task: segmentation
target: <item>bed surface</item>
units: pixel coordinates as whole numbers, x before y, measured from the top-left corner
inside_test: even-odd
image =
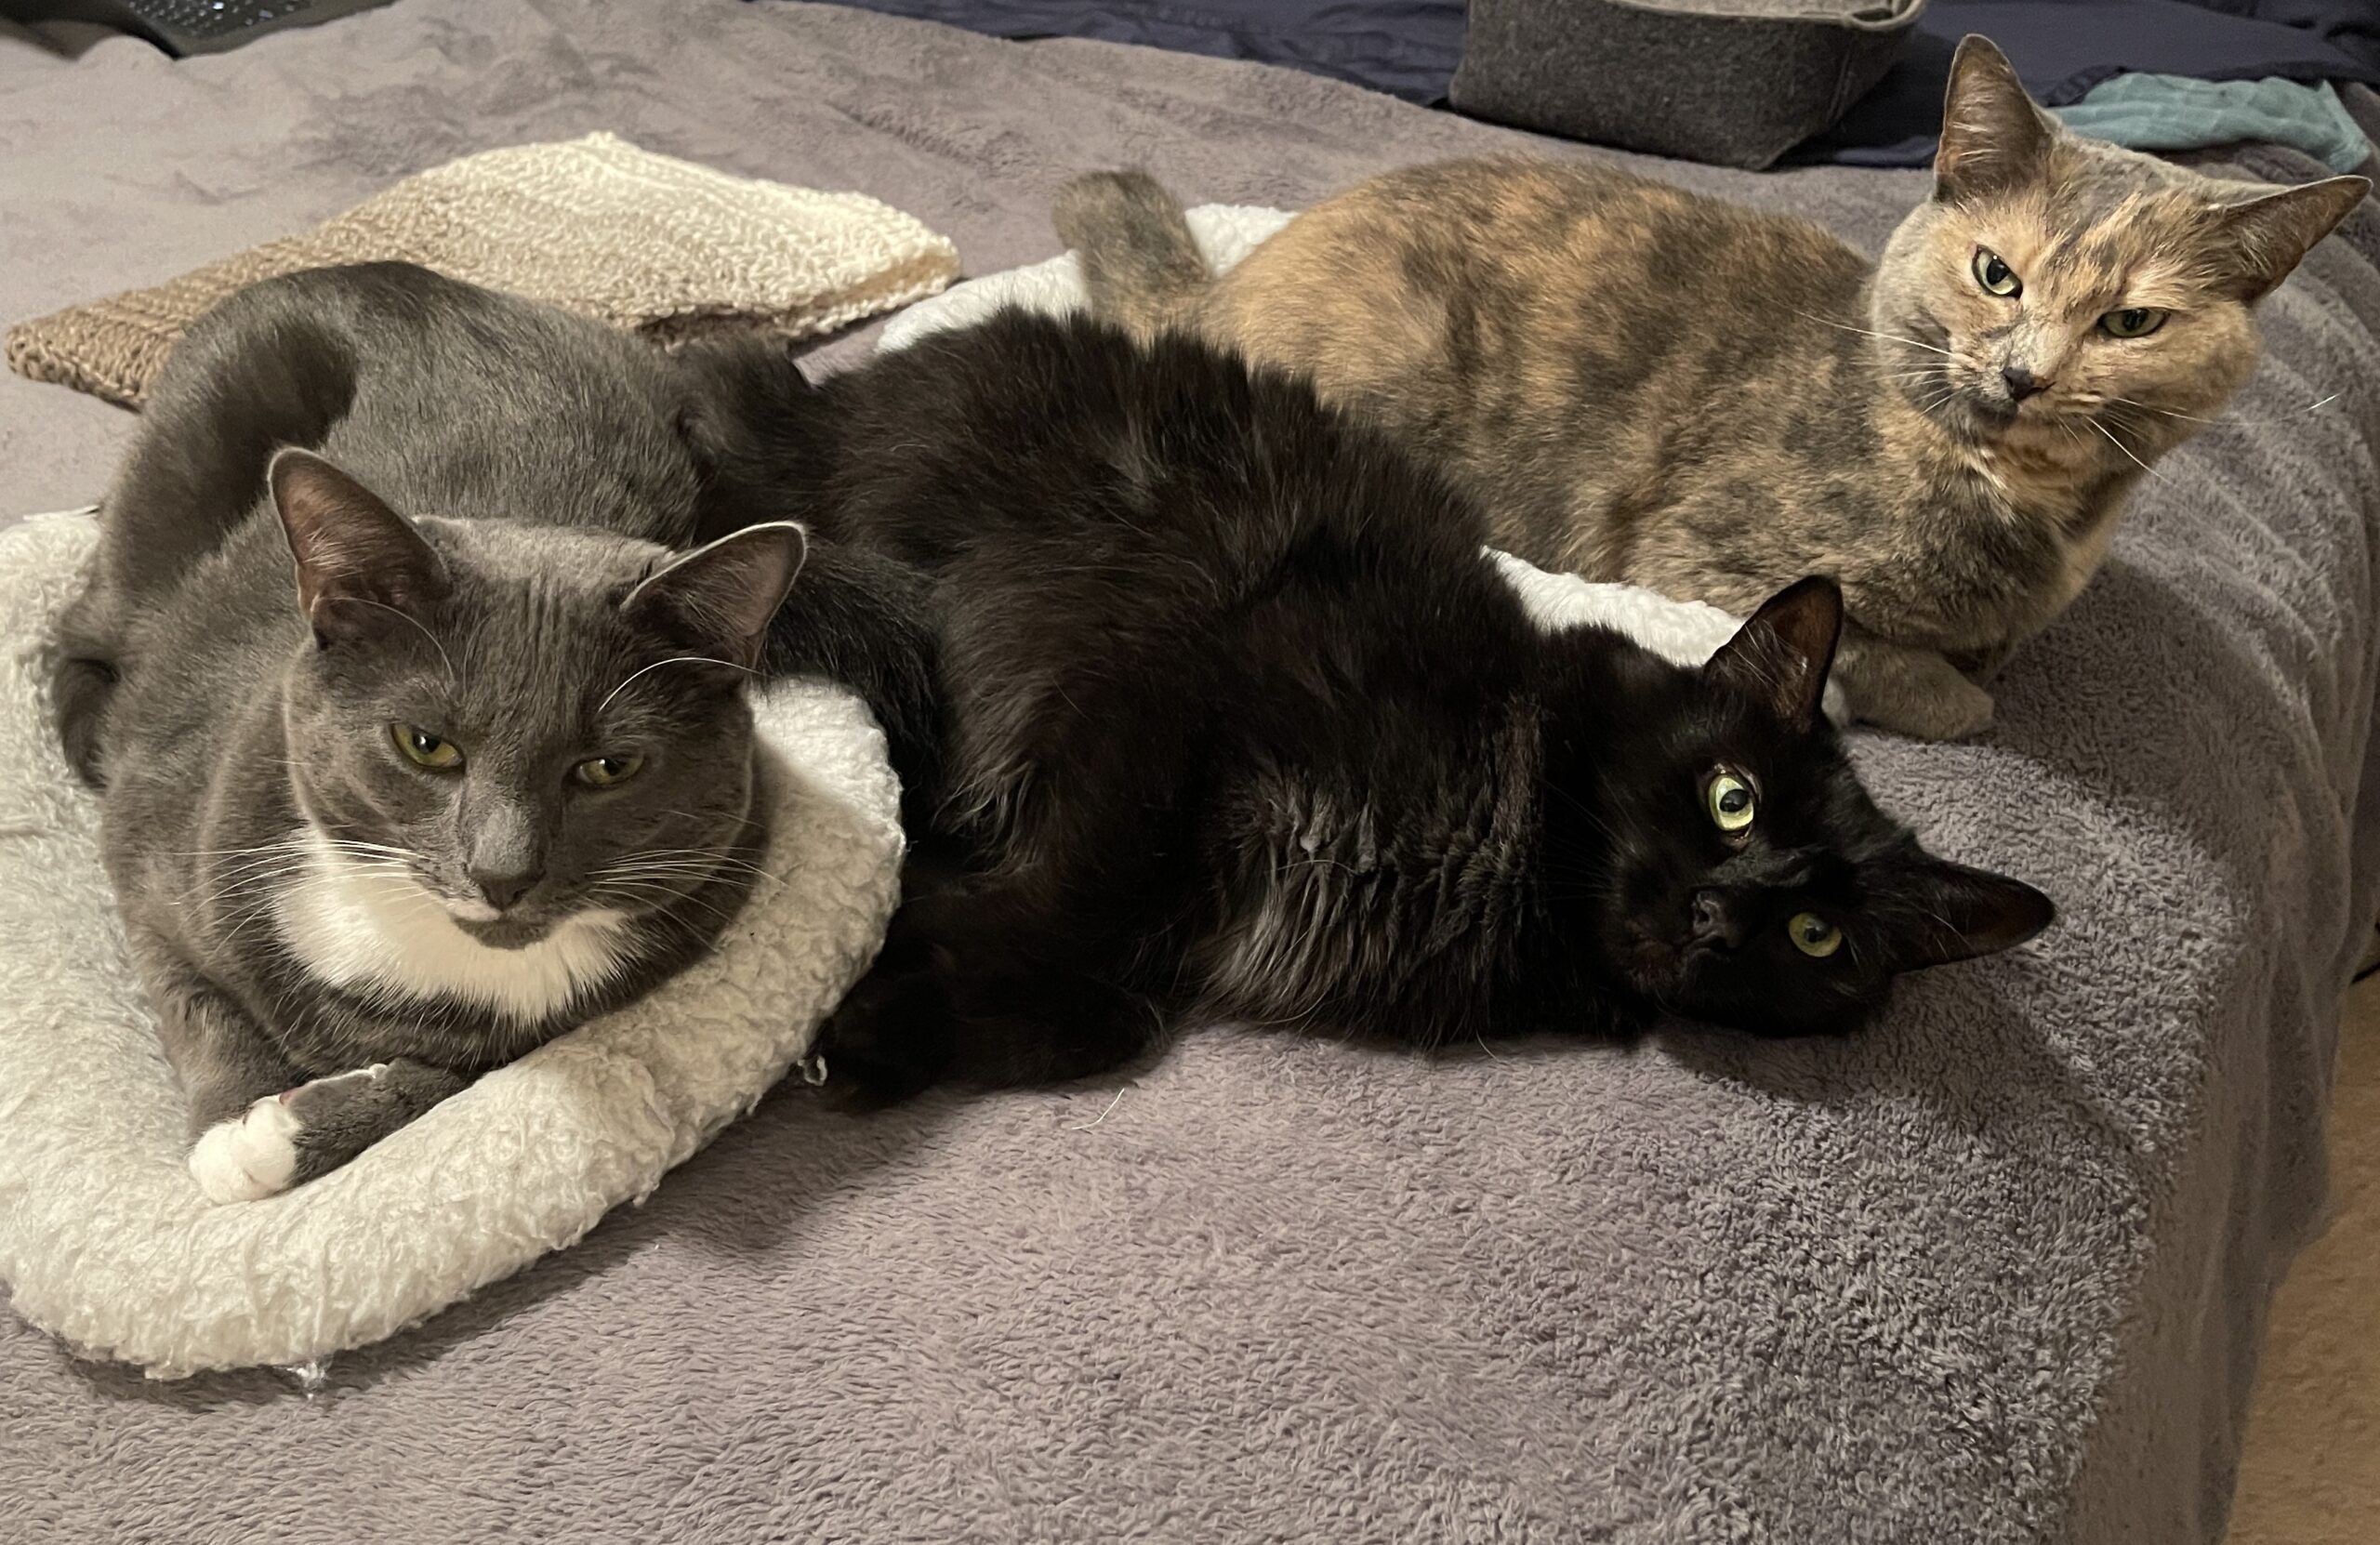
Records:
[[[1130,1080],[843,1117],[788,1089],[586,1242],[384,1346],[338,1360],[311,1395],[273,1371],[165,1384],[84,1364],[0,1314],[0,1541],[964,1539],[2202,1540],[2218,1536],[2268,1288],[2319,1217],[2323,1112],[2340,985],[2375,905],[2380,809],[2364,798],[2375,681],[2374,519],[2380,512],[2380,218],[2366,210],[2266,307],[2267,363],[2228,422],[2166,461],[2135,502],[2104,574],[2001,680],[2002,725],[1975,746],[1860,743],[1871,783],[1937,850],[2041,882],[2066,918],[2024,952],[1908,981],[1887,1023],[1856,1042],[1764,1046],[1681,1030],[1637,1050],[1533,1044],[1434,1064],[1275,1036],[1201,1032]],[[61,59],[0,32],[0,319],[152,281],[335,213],[401,175],[474,149],[603,130],[735,172],[876,194],[952,236],[974,274],[1050,256],[1046,200],[1072,171],[1137,161],[1197,201],[1298,206],[1377,168],[1528,139],[1289,71],[1074,41],[1021,46],[826,6],[408,0],[182,65],[126,41]],[[37,510],[95,498],[131,420],[89,398],[0,377],[0,505]],[[1674,165],[1674,180],[1815,217],[1871,249],[1926,186],[1922,174],[1818,169],[1761,177]],[[865,334],[822,350],[829,366],[868,348]]]

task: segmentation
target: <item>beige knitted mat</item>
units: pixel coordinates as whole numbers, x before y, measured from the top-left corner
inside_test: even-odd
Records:
[[[474,154],[413,176],[307,233],[266,244],[150,288],[121,294],[12,326],[6,338],[7,363],[18,373],[139,406],[175,341],[208,308],[245,284],[301,269],[368,260],[408,259],[453,276],[670,338],[722,327],[760,327],[797,337],[823,333],[941,291],[959,271],[954,244],[913,218],[861,194],[826,192],[738,178],[641,150],[606,132],[573,141],[512,147]]]

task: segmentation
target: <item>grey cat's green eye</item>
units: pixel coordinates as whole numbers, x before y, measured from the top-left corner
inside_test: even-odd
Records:
[[[1815,913],[1804,912],[1792,917],[1788,925],[1789,936],[1801,953],[1815,958],[1821,958],[1833,955],[1842,945],[1843,936],[1838,927]]]
[[[1733,833],[1743,831],[1752,824],[1756,811],[1755,796],[1751,786],[1743,780],[1731,773],[1722,772],[1714,775],[1709,784],[1706,796],[1709,811],[1714,822],[1723,831]]]
[[[573,775],[579,783],[595,787],[609,787],[623,782],[631,777],[641,768],[643,758],[634,752],[591,758],[579,762],[573,770]]]
[[[2015,298],[2022,294],[2023,282],[1998,255],[1985,248],[1977,247],[1973,261],[1973,271],[1978,283],[1986,292],[1998,297]]]
[[[2108,312],[2099,319],[2099,327],[2110,336],[2119,338],[2135,338],[2145,337],[2157,331],[2169,315],[2165,310],[2145,308],[2133,308]]]
[[[463,759],[460,749],[451,743],[412,725],[393,722],[390,727],[391,738],[401,753],[416,765],[433,771],[454,771],[461,765]]]

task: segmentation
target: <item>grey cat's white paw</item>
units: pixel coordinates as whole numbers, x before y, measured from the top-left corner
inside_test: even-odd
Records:
[[[295,1138],[303,1126],[298,1116],[278,1094],[257,1100],[241,1116],[218,1123],[200,1136],[187,1158],[189,1171],[209,1201],[218,1205],[260,1199],[287,1190],[294,1181],[298,1157]]]

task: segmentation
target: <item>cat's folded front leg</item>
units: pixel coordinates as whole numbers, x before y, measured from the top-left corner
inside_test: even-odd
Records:
[[[284,1191],[343,1166],[375,1143],[468,1086],[469,1079],[461,1074],[403,1058],[316,1079],[257,1099],[243,1113],[214,1124],[200,1134],[190,1157],[190,1170],[210,1200],[219,1203],[257,1199]]]
[[[1845,692],[1855,717],[1905,734],[1926,740],[1955,740],[1979,733],[1991,726],[1993,699],[1937,651],[1897,643],[1852,628],[1842,637],[1832,672]]]

